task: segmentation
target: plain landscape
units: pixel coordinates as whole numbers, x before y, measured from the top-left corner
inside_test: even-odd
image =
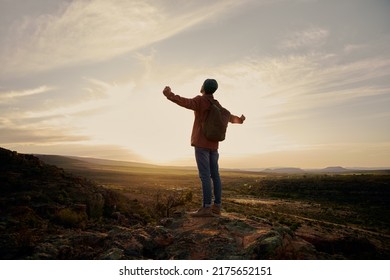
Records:
[[[255,171],[221,169],[223,189],[223,211],[221,217],[197,219],[189,217],[188,213],[197,209],[201,202],[200,184],[196,169],[189,167],[169,167],[135,163],[83,158],[46,155],[23,155],[2,149],[1,168],[2,191],[1,205],[2,219],[0,225],[2,240],[0,251],[1,259],[216,259],[388,259],[390,255],[390,170],[350,170],[339,167],[313,171],[286,169]]]

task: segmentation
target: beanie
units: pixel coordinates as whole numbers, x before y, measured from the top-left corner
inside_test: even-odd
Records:
[[[206,94],[213,94],[218,88],[218,84],[216,80],[214,79],[206,79],[203,84],[203,87]]]

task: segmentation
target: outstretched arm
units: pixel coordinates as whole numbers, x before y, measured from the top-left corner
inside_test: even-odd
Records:
[[[193,110],[197,110],[199,103],[193,98],[191,99],[182,97],[178,95],[174,94],[169,86],[166,86],[163,91],[163,93],[167,98],[169,100],[179,105],[180,106]]]
[[[169,97],[170,96],[174,93],[171,92],[171,88],[168,86],[166,86],[163,91],[163,93],[168,99]]]
[[[241,117],[236,116],[231,114],[229,121],[229,122],[234,123],[242,124],[245,120],[247,118],[243,115],[241,115]]]

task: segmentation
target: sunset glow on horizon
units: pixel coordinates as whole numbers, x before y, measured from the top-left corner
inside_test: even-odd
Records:
[[[23,153],[69,155],[174,165],[194,165],[193,148],[189,145],[194,113],[168,101],[161,92],[166,85],[175,93],[188,98],[196,97],[205,78],[215,78],[220,85],[214,97],[235,115],[244,114],[247,119],[243,125],[229,124],[226,140],[220,143],[220,166],[234,168],[298,167],[305,168],[320,168],[339,165],[346,167],[390,167],[390,1],[343,0],[339,1],[311,0],[178,1],[60,0],[11,1],[0,0],[0,146]]]

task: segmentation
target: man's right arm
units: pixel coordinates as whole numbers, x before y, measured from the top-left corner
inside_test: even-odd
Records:
[[[163,91],[163,93],[167,98],[169,100],[179,105],[180,106],[193,110],[197,110],[199,106],[199,103],[196,98],[188,99],[175,94],[172,92],[170,87],[166,86]]]

